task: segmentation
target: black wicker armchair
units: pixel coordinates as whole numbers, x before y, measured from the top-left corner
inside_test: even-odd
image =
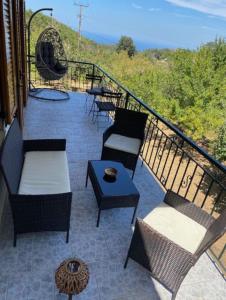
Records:
[[[217,240],[226,232],[226,209],[216,220],[200,208],[189,201],[171,191],[168,191],[163,202],[142,220],[138,218],[136,221],[135,228],[130,246],[124,267],[126,268],[129,258],[131,258],[150,271],[152,276],[164,285],[172,294],[172,299],[174,299],[182,282],[189,271],[203,253]]]
[[[117,107],[115,113],[115,119],[114,124],[105,131],[103,135],[103,143],[101,159],[104,160],[109,160],[118,161],[122,162],[125,167],[133,171],[132,178],[134,175],[136,166],[140,151],[142,147],[144,139],[145,132],[145,128],[148,115],[144,113],[125,109]]]
[[[17,234],[30,232],[47,231],[67,231],[66,242],[68,242],[69,236],[71,204],[72,194],[70,188],[70,182],[65,147],[66,149],[66,140],[23,140],[21,131],[17,119],[15,119],[10,128],[4,141],[1,149],[0,162],[1,171],[4,177],[8,190],[14,225],[14,247],[16,244]]]

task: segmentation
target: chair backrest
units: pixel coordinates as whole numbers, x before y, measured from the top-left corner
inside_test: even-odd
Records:
[[[101,101],[108,102],[109,102],[113,103],[115,107],[118,107],[120,104],[120,100],[122,96],[122,93],[118,92],[114,92],[109,90],[108,88],[102,87],[102,92]],[[115,108],[114,109],[115,111]]]
[[[217,219],[211,224],[204,237],[198,249],[197,248],[196,254],[198,257],[203,253],[216,241],[222,236],[226,233],[226,209],[223,210],[223,211]]]
[[[103,78],[103,76],[96,75],[90,74],[86,74],[86,80],[89,80],[97,82],[101,82]]]
[[[41,42],[40,45],[40,50],[42,59],[44,63],[51,67],[54,67],[57,61],[56,60],[54,56],[54,48],[52,44],[53,43],[47,42]]]
[[[103,97],[113,100],[113,99],[120,100],[122,96],[122,93],[118,92],[114,92],[110,91],[107,89],[103,87],[102,86],[103,96]]]
[[[1,147],[0,161],[0,165],[2,173],[6,182],[7,187],[9,194],[16,194],[18,190],[24,160],[23,145],[22,133],[17,119],[15,119],[12,124]]]
[[[116,109],[114,126],[115,128],[114,132],[123,135],[130,137],[138,138],[143,140],[146,123],[148,116],[146,113],[135,111],[117,107]]]

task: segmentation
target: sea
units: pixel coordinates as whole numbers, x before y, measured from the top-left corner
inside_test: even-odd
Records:
[[[90,32],[86,32],[86,31],[82,33],[83,36],[89,39],[94,41],[99,44],[112,45],[113,45],[117,44],[120,38],[121,37],[116,37],[108,35],[92,33]],[[137,50],[142,51],[146,50],[147,49],[154,49],[175,48],[171,45],[163,44],[151,42],[146,42],[133,39],[135,45]]]

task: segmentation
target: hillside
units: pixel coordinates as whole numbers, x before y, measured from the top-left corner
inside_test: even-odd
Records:
[[[98,44],[82,36],[81,49],[79,56],[77,52],[78,42],[78,33],[69,27],[53,18],[53,19],[49,16],[40,13],[36,15],[32,21],[31,34],[31,54],[34,54],[35,50],[35,45],[38,38],[40,34],[43,30],[49,26],[53,25],[59,32],[64,46],[67,57],[71,60],[76,59],[91,61],[93,62],[93,57],[98,56],[102,53],[111,54],[114,50],[114,48],[110,46]],[[29,10],[26,13],[26,23],[27,23],[33,11]]]
[[[116,47],[112,46],[101,45],[83,37],[81,51],[77,54],[77,48],[78,34],[66,25],[54,20],[54,25],[60,33],[68,59],[74,60],[87,61],[98,64],[115,77],[120,82],[159,113],[169,120],[187,135],[204,147],[222,162],[226,162],[226,123],[225,119],[226,113],[226,43],[224,39],[219,38],[209,44],[200,46],[197,50],[193,51],[184,49],[177,49],[173,50],[165,49],[151,49],[141,52],[136,52],[135,56],[129,57],[126,51],[116,51]],[[51,24],[51,18],[40,14],[33,19],[32,28],[31,53],[34,54],[35,44],[39,35],[47,26]],[[26,13],[27,20],[31,14],[31,10]]]

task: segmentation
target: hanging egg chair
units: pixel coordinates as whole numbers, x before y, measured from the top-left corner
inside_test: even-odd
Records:
[[[41,33],[38,39],[36,44],[35,55],[35,64],[39,74],[45,80],[58,80],[62,78],[67,72],[68,68],[68,64],[66,56],[61,39],[59,33],[56,29],[52,27],[48,27]]]
[[[62,42],[58,31],[53,27],[48,27],[41,33],[37,41],[35,49],[35,65],[40,76],[46,81],[50,81],[59,80],[65,76],[68,70],[68,63]],[[64,91],[54,88],[34,88],[30,90],[29,95],[34,98],[42,100],[50,100],[54,101],[61,100],[67,100],[70,98],[68,92]]]

